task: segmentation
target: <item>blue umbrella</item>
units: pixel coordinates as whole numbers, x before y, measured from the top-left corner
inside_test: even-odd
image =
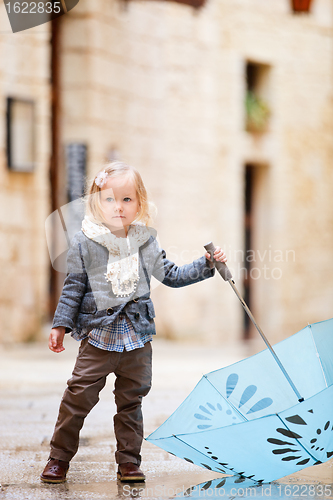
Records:
[[[260,484],[272,481],[312,465],[323,463],[333,457],[333,319],[309,325],[301,331],[277,344],[251,357],[232,365],[206,374],[176,411],[146,439],[161,448],[187,461],[216,472],[239,476]]]

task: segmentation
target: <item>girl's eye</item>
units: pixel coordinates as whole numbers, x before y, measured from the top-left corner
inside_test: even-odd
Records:
[[[128,202],[132,200],[128,197],[127,197],[123,199],[125,200],[123,201]]]
[[[109,197],[107,198],[106,199],[107,202],[112,202],[113,200],[113,198],[111,197]]]

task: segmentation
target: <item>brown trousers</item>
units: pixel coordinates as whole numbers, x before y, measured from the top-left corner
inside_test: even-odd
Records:
[[[79,433],[83,425],[85,418],[99,400],[99,393],[104,386],[108,375],[113,372],[116,376],[114,392],[117,412],[114,416],[114,427],[117,445],[115,456],[117,464],[130,462],[140,465],[141,461],[140,453],[143,437],[143,421],[141,405],[143,397],[148,394],[151,387],[152,365],[152,354],[151,343],[147,342],[143,348],[130,351],[116,352],[103,350],[95,347],[88,343],[88,339],[83,339],[72,375],[68,382],[59,409],[59,413],[51,443],[50,457],[61,460],[70,461],[77,451],[79,444]]]

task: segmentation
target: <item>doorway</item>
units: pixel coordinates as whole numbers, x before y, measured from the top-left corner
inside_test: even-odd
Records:
[[[244,170],[244,252],[243,281],[244,299],[250,309],[254,315],[259,324],[263,313],[261,305],[267,289],[266,284],[267,275],[266,271],[269,254],[269,234],[270,230],[269,219],[268,166],[262,164],[246,163]],[[244,310],[243,323],[243,340],[249,340],[254,334],[254,326]]]

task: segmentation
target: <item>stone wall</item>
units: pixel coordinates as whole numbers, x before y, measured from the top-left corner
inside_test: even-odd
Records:
[[[89,146],[89,172],[96,172],[111,150],[116,150],[119,158],[139,167],[158,209],[156,222],[161,244],[179,265],[203,254],[203,244],[211,240],[225,248],[238,285],[242,289],[244,258],[244,173],[247,162],[256,165],[253,217],[253,245],[255,257],[252,285],[252,307],[259,322],[273,341],[277,341],[310,322],[330,317],[333,296],[331,258],[333,247],[332,217],[333,205],[330,196],[333,181],[330,160],[332,141],[332,5],[328,0],[315,0],[311,15],[292,16],[289,1],[240,0],[235,4],[225,0],[212,0],[200,11],[173,3],[131,1],[126,3],[118,2],[81,0],[79,6],[63,19],[62,51],[63,85],[63,141],[84,140]],[[153,291],[160,333],[175,338],[204,337],[211,341],[224,341],[242,337],[243,311],[229,286],[217,278],[189,288],[173,290],[160,286]],[[270,129],[264,134],[247,133],[244,126],[245,70],[247,61],[264,64],[269,68],[266,96],[271,110]]]
[[[0,283],[0,342],[8,342],[26,340],[36,338],[47,315],[49,287],[49,264],[44,233],[44,223],[49,210],[49,179],[48,174],[50,150],[50,48],[49,44],[50,30],[48,24],[25,32],[12,34],[3,2],[0,6],[0,246],[1,250],[0,257],[1,278]],[[11,171],[7,168],[6,145],[6,97],[13,97],[34,100],[35,104],[36,146],[36,167],[32,173]]]
[[[117,150],[118,157],[139,168],[158,210],[156,222],[161,244],[167,251],[169,257],[180,265],[204,254],[203,245],[210,239],[223,243],[229,240],[219,230],[220,213],[218,200],[227,190],[226,185],[217,186],[216,174],[221,156],[221,144],[217,133],[219,118],[217,106],[219,83],[220,32],[215,18],[217,6],[214,2],[208,3],[208,8],[198,12],[189,7],[159,2],[91,2],[82,0],[77,8],[62,20],[62,81],[63,143],[78,140],[89,144],[89,173],[98,170],[111,150]],[[213,297],[217,289],[221,295],[222,282],[214,283],[204,283],[182,290],[168,290],[159,285],[153,293],[157,309],[158,332],[171,337],[202,336],[208,321],[211,326],[210,336],[219,335],[220,321],[214,313],[215,305],[221,308],[221,300]],[[240,320],[236,305],[227,294],[223,294],[225,323],[231,336],[237,335]],[[221,205],[227,207],[226,202],[222,199]]]
[[[228,137],[229,148],[235,153],[234,176],[238,170],[240,182],[244,163],[253,163],[259,165],[254,212],[254,249],[258,251],[254,265],[261,271],[260,279],[253,280],[253,310],[259,322],[274,342],[300,329],[308,323],[332,317],[333,291],[332,285],[333,269],[331,262],[333,244],[332,217],[333,213],[332,192],[333,174],[331,166],[332,142],[332,3],[325,0],[314,1],[311,15],[291,16],[288,2],[275,2],[267,8],[265,1],[243,2],[243,9],[223,11],[225,50],[242,67],[246,59],[271,66],[267,92],[272,114],[268,133],[261,136],[241,132],[242,118],[235,125],[235,135]],[[240,95],[237,106],[229,115],[235,120],[242,115]],[[239,87],[239,77],[234,79],[233,86]],[[244,93],[244,82],[239,94]],[[237,205],[241,209],[241,198]],[[264,265],[267,269],[264,277]]]
[[[177,264],[186,263],[203,254],[203,244],[211,240],[225,248],[237,285],[243,289],[245,168],[248,163],[254,167],[252,222],[252,244],[255,258],[252,264],[251,307],[263,329],[273,343],[312,322],[330,317],[333,303],[333,267],[331,262],[333,239],[332,168],[332,0],[315,0],[311,15],[292,15],[289,0],[236,0],[210,0],[199,12],[185,5],[159,1],[80,0],[78,6],[61,18],[59,51],[61,64],[61,148],[72,142],[85,142],[88,147],[88,173],[91,177],[109,157],[117,157],[139,168],[158,210],[155,226],[162,246]],[[35,174],[8,173],[5,164],[4,119],[0,127],[1,203],[11,216],[1,218],[0,235],[5,240],[3,257],[6,278],[1,286],[2,328],[14,338],[28,338],[22,325],[34,325],[44,313],[47,294],[48,266],[43,227],[49,201],[47,166],[49,151],[49,30],[45,27],[17,35],[0,34],[2,117],[5,96],[11,91],[34,97],[38,103],[38,165]],[[171,338],[205,339],[209,342],[224,342],[243,338],[243,311],[230,287],[217,276],[212,280],[183,289],[168,289],[160,285],[151,292],[156,306],[158,333]],[[266,79],[261,90],[271,110],[268,130],[263,134],[245,132],[246,65],[248,61],[266,66]],[[66,180],[62,173],[59,197],[65,200]],[[58,168],[64,173],[64,158]]]

